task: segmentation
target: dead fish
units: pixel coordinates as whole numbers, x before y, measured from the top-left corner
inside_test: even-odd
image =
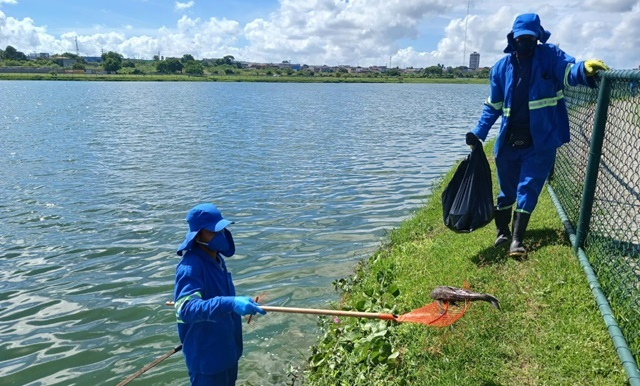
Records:
[[[438,286],[431,292],[430,297],[439,302],[447,302],[454,305],[458,302],[483,300],[490,303],[500,311],[500,308],[498,299],[491,295],[487,294],[471,292],[461,288],[446,286]]]

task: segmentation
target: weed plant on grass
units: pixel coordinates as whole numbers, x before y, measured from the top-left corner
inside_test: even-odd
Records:
[[[508,257],[505,248],[493,248],[495,230],[493,224],[469,234],[456,234],[443,225],[440,195],[452,175],[453,169],[434,190],[426,205],[389,234],[387,242],[367,261],[359,263],[352,276],[334,283],[344,296],[340,308],[378,312],[405,313],[431,302],[429,292],[438,285],[462,286],[466,280],[474,291],[493,294],[501,301],[502,313],[483,301],[473,303],[463,318],[445,329],[421,325],[343,318],[338,322],[321,318],[324,334],[313,348],[304,384],[315,385],[620,385],[628,383],[581,267],[573,252],[559,217],[548,194],[543,192],[524,240],[529,251],[528,258],[518,261]],[[497,181],[490,144],[484,145]]]

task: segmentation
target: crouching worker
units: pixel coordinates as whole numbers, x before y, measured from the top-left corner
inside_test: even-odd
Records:
[[[539,195],[555,161],[556,149],[570,140],[569,120],[563,93],[564,85],[578,85],[595,86],[594,75],[600,70],[608,70],[601,60],[590,60],[578,62],[555,45],[546,43],[552,33],[542,28],[539,16],[535,14],[524,14],[516,17],[512,30],[507,36],[506,55],[494,65],[490,73],[490,94],[476,127],[466,135],[466,144],[473,146],[481,144],[480,140],[485,140],[489,131],[498,118],[502,117],[501,126],[495,143],[494,152],[500,192],[497,198],[495,217],[497,231],[496,246],[510,243],[509,256],[521,257],[526,254],[523,239],[531,214],[537,204]],[[509,228],[515,204],[512,233]]]
[[[241,316],[258,313],[265,314],[256,302],[245,296],[236,296],[233,282],[223,257],[232,257],[235,252],[235,245],[231,233],[227,228],[232,222],[223,218],[221,213],[213,204],[201,204],[192,208],[188,213],[186,219],[189,229],[184,241],[177,250],[177,254],[182,257],[176,269],[174,297],[179,336],[190,378],[191,385],[230,386],[235,384],[238,373],[238,362],[243,350],[241,323]]]

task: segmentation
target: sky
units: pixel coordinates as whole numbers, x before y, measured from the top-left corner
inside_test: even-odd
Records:
[[[189,53],[197,59],[231,56],[240,61],[267,63],[289,62],[312,65],[386,66],[404,68],[421,68],[442,64],[448,67],[469,66],[469,53],[480,52],[480,67],[490,67],[505,54],[506,37],[517,14],[534,12],[540,15],[543,27],[551,32],[549,43],[555,44],[578,60],[598,58],[614,69],[640,69],[640,0],[547,0],[535,1],[491,0],[235,0],[120,0],[98,1],[74,0],[0,0],[0,50],[9,45],[26,54],[37,52],[58,53],[71,52],[86,56],[99,56],[102,52],[115,51],[127,58],[152,59],[154,55],[177,58]]]

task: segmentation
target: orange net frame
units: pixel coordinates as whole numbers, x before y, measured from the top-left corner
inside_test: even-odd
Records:
[[[463,316],[469,307],[470,302],[466,300],[464,306],[458,306],[445,302],[441,303],[434,301],[428,305],[399,316],[395,319],[399,322],[405,322],[418,323],[432,326],[443,327],[451,325]]]
[[[448,302],[441,302],[435,301],[425,306],[400,316],[396,320],[399,322],[408,322],[424,324],[439,327],[445,327],[453,324],[465,314],[470,305],[470,301],[466,300],[463,306],[454,305]],[[463,283],[462,288],[466,290],[470,289],[469,283],[465,280]]]

